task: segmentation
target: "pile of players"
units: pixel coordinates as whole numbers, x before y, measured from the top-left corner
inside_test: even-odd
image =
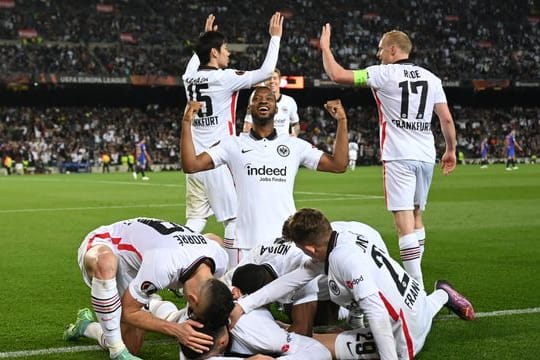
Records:
[[[337,125],[333,154],[324,153],[295,136],[295,102],[279,92],[279,72],[275,73],[284,18],[279,12],[270,18],[268,51],[260,69],[250,71],[228,70],[229,52],[225,36],[218,31],[211,14],[183,77],[188,101],[182,120],[181,155],[186,178],[186,225],[150,218],[135,218],[100,227],[89,233],[79,248],[78,259],[84,280],[91,289],[92,311],[84,308],[64,333],[65,340],[91,337],[109,351],[110,359],[137,359],[146,331],[159,332],[179,340],[181,357],[193,359],[236,357],[304,359],[412,359],[420,351],[431,328],[432,319],[444,305],[465,320],[475,319],[474,307],[446,281],[438,280],[432,293],[425,293],[420,263],[426,241],[422,218],[435,164],[435,147],[430,127],[433,110],[438,115],[447,148],[440,160],[445,176],[455,168],[455,129],[439,78],[407,60],[412,46],[406,34],[395,30],[384,34],[379,44],[378,56],[382,64],[359,70],[346,70],[336,62],[330,49],[330,24],[323,26],[320,41],[324,68],[330,78],[338,83],[372,87],[379,109],[386,206],[393,213],[399,239],[401,264],[391,258],[378,231],[361,222],[330,222],[320,210],[308,208],[296,210],[293,196],[294,180],[300,166],[319,171],[343,173],[348,165],[347,113],[339,100],[329,100],[324,106]],[[234,132],[237,92],[257,85],[248,104],[252,123],[238,137]],[[181,290],[187,306],[179,311],[172,302],[162,300],[157,292],[164,289]],[[290,314],[290,325],[276,322],[266,305],[279,301]],[[225,226],[223,239],[213,234],[202,234],[207,218],[212,215]],[[315,324],[342,324],[331,333],[314,334]],[[339,323],[339,312],[349,320]]]

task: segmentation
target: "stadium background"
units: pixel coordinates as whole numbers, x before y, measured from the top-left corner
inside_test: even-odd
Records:
[[[375,55],[380,34],[395,27],[411,34],[415,48],[411,58],[442,77],[458,130],[459,149],[474,162],[482,132],[490,135],[490,158],[503,159],[502,144],[505,133],[514,127],[525,150],[519,155],[524,162],[537,155],[540,144],[540,50],[539,6],[537,1],[365,1],[283,1],[263,2],[203,1],[22,1],[0,0],[0,156],[12,155],[13,159],[62,171],[61,164],[75,160],[97,165],[102,152],[132,152],[136,139],[148,135],[149,151],[156,159],[155,168],[178,165],[179,116],[186,102],[180,78],[189,57],[191,44],[201,30],[207,13],[214,12],[219,29],[227,34],[233,50],[231,67],[248,70],[259,66],[265,54],[270,14],[279,9],[286,17],[278,66],[289,81],[283,92],[293,96],[299,104],[304,138],[327,151],[332,141],[333,124],[320,106],[328,99],[340,97],[349,111],[351,133],[365,148],[362,164],[377,164],[377,113],[369,90],[336,87],[325,77],[316,38],[325,21],[333,25],[332,47],[340,63],[357,68],[377,63]],[[183,174],[176,172],[152,174],[149,184],[134,183],[122,172],[111,174],[93,174],[10,177],[0,176],[0,222],[2,226],[0,268],[4,299],[1,303],[0,356],[57,359],[107,358],[79,347],[71,353],[59,336],[62,326],[71,320],[77,309],[88,304],[88,294],[73,259],[80,239],[91,228],[126,217],[145,215],[183,221]],[[478,311],[488,314],[510,310],[530,310],[531,314],[486,318],[471,325],[453,321],[437,321],[421,359],[535,359],[540,350],[538,303],[538,203],[540,199],[539,168],[526,165],[508,175],[496,164],[486,172],[474,167],[462,167],[449,178],[435,177],[428,219],[432,225],[433,253],[426,255],[427,281],[447,275],[473,298]],[[387,239],[395,239],[390,217],[382,207],[379,167],[364,167],[337,177],[301,172],[295,194],[299,206],[321,207],[335,220],[361,220],[376,226]],[[146,358],[176,358],[174,345],[144,348]],[[241,126],[249,90],[240,92],[237,124]],[[46,352],[29,354],[26,350],[65,349],[68,354]],[[211,222],[208,230],[220,232],[220,227]],[[395,244],[388,242],[395,255]]]

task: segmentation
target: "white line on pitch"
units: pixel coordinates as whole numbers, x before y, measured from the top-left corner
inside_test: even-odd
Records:
[[[520,309],[506,310],[501,310],[497,311],[487,312],[476,313],[476,318],[489,317],[501,316],[518,315],[523,314],[540,313],[540,306],[535,308]],[[436,318],[438,320],[443,320],[456,319],[456,315],[444,315]]]
[[[95,345],[93,346],[79,346],[43,349],[27,350],[8,352],[0,352],[0,358],[11,358],[26,357],[42,355],[48,355],[62,353],[73,353],[103,350],[100,346]],[[540,307],[535,307],[535,308],[504,310],[478,313],[475,315],[479,318],[485,317],[506,316],[525,314],[540,313]],[[166,339],[162,340],[149,341],[144,344],[146,345],[163,345],[174,344],[173,340]],[[459,319],[454,315],[444,315],[436,318],[436,320],[442,320]]]
[[[104,349],[97,345],[89,345],[87,346],[75,346],[55,348],[38,349],[32,350],[27,350],[8,352],[0,352],[0,358],[12,358],[27,357],[43,355],[48,355],[66,353],[77,353],[95,351],[104,351]],[[162,340],[156,340],[145,342],[145,345],[159,346],[162,345],[169,345],[175,342],[171,339],[164,339]]]
[[[184,204],[151,204],[143,205],[139,204],[137,205],[129,205],[107,206],[83,207],[59,208],[45,208],[23,209],[14,209],[0,210],[0,213],[17,213],[40,212],[65,211],[72,211],[91,210],[114,209],[137,208],[148,208],[171,207],[184,207]]]

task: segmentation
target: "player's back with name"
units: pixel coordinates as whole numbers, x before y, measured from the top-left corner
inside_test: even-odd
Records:
[[[110,232],[114,242],[121,244],[125,247],[129,245],[141,253],[149,249],[160,248],[170,248],[171,252],[175,248],[182,247],[188,245],[211,245],[212,241],[208,239],[201,234],[193,232],[189,228],[172,222],[151,218],[136,218],[124,221],[110,225]]]

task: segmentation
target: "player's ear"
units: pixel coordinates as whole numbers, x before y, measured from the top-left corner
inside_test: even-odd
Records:
[[[243,295],[240,289],[234,286],[231,288],[231,292],[233,296],[233,299],[236,300],[243,296]]]
[[[315,245],[304,245],[303,247],[310,257],[316,254],[316,249]]]
[[[187,294],[187,299],[186,299],[189,304],[193,304],[191,306],[192,308],[197,305],[198,305],[198,296],[195,295],[191,293],[189,294]]]

